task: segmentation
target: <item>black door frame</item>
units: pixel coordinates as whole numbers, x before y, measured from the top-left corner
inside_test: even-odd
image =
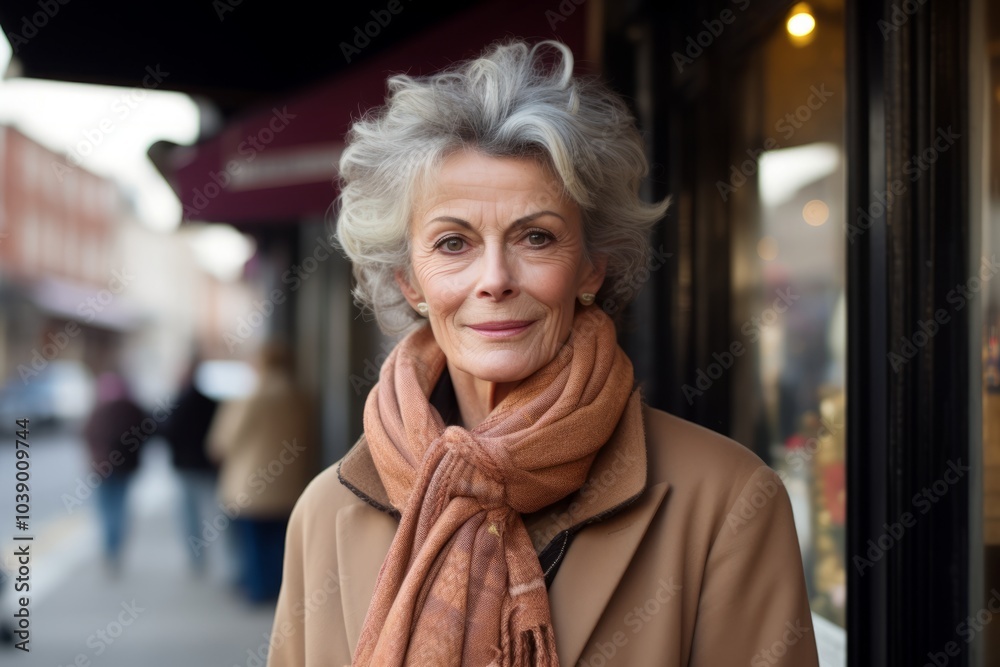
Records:
[[[966,642],[955,630],[969,613],[970,473],[958,477],[951,466],[970,463],[970,318],[977,303],[968,301],[959,309],[953,290],[967,282],[978,266],[970,266],[968,1],[929,0],[907,13],[899,3],[848,0],[848,199],[855,242],[849,244],[848,467],[848,554],[864,554],[879,537],[909,513],[914,522],[873,568],[849,570],[849,665],[921,665],[953,643],[962,650],[955,656],[947,655],[949,665],[969,665],[972,661]]]

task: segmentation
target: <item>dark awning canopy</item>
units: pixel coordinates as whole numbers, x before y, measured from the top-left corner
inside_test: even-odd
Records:
[[[354,118],[384,100],[386,77],[393,72],[428,73],[475,54],[492,41],[515,36],[532,40],[555,38],[567,43],[581,59],[585,57],[585,9],[568,0],[550,11],[529,0],[498,0],[465,4],[469,7],[458,12],[454,3],[413,3],[408,0],[388,0],[383,7],[365,3],[361,8],[339,10],[335,23],[304,12],[299,5],[270,6],[266,11],[248,2],[229,0],[199,3],[196,8],[172,8],[151,20],[148,6],[115,2],[115,11],[100,15],[91,8],[50,0],[57,9],[27,42],[14,41],[43,17],[20,19],[38,12],[38,4],[14,0],[0,8],[0,23],[14,46],[25,76],[139,86],[151,67],[160,69],[161,88],[205,95],[231,114],[221,130],[194,146],[154,145],[149,154],[181,199],[185,219],[248,224],[287,221],[322,215],[336,196],[332,182],[344,136]]]
[[[227,117],[253,105],[276,99],[363,62],[411,35],[483,3],[472,1],[443,0],[432,2],[395,1],[402,11],[385,21],[388,2],[310,4],[245,0],[181,0],[161,3],[126,0],[4,0],[0,5],[0,25],[13,49],[17,76],[108,85],[141,86],[148,66],[168,73],[156,87],[208,98]],[[373,20],[373,12],[385,22],[375,37],[348,62],[338,45],[353,42],[355,28]]]

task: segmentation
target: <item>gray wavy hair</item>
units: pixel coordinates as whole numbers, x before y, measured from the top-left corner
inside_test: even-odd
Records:
[[[597,296],[598,305],[616,312],[632,300],[642,285],[634,278],[646,269],[650,256],[649,237],[654,224],[665,215],[669,200],[650,204],[639,198],[640,183],[649,171],[642,140],[629,109],[615,93],[594,78],[573,78],[574,55],[566,45],[551,40],[530,46],[520,40],[492,45],[480,57],[423,78],[399,74],[389,78],[387,104],[369,112],[352,126],[339,165],[339,193],[336,241],[353,264],[356,304],[373,312],[382,331],[399,335],[422,319],[408,306],[394,278],[397,270],[410,271],[409,222],[422,179],[433,177],[431,171],[449,154],[469,147],[491,157],[537,157],[560,177],[567,195],[580,206],[588,256],[599,254],[607,258],[605,280]],[[546,65],[545,46],[556,52],[557,62]]]

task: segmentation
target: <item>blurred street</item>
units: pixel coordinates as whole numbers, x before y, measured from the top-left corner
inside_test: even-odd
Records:
[[[101,558],[97,517],[93,495],[70,512],[63,504],[89,472],[84,445],[71,435],[50,434],[32,438],[33,505],[31,534],[36,537],[32,547],[31,650],[29,655],[8,647],[0,648],[0,663],[52,667],[75,664],[114,667],[200,667],[264,665],[273,611],[271,605],[249,606],[230,589],[222,552],[223,538],[211,545],[208,570],[199,578],[190,573],[176,510],[179,488],[162,441],[152,439],[144,449],[142,463],[129,494],[130,530],[120,576],[112,577]],[[13,444],[5,442],[0,449],[0,479],[13,479]],[[4,562],[9,571],[13,517],[4,516],[2,530]],[[12,604],[12,581],[5,581],[2,599],[5,619]]]

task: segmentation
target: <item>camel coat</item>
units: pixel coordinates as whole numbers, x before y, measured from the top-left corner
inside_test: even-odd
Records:
[[[778,476],[749,450],[724,436],[644,405],[635,392],[613,436],[595,459],[588,482],[575,494],[524,519],[547,576],[557,650],[562,666],[696,667],[764,666],[817,667],[818,661],[801,560],[788,496]],[[270,642],[269,667],[341,667],[350,663],[381,566],[398,524],[398,513],[390,505],[363,437],[341,462],[317,476],[298,501],[288,528],[284,576]]]

